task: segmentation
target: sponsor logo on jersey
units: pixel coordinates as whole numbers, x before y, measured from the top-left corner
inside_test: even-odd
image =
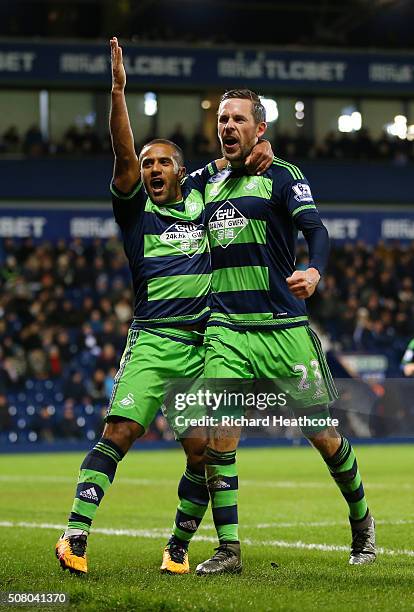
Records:
[[[88,489],[80,492],[79,496],[84,498],[90,500],[98,502],[99,500],[96,491],[94,487],[92,487]]]
[[[186,209],[191,213],[195,213],[199,208],[201,213],[201,204],[198,202],[190,202],[186,201],[186,205],[185,203]]]
[[[298,183],[294,185],[293,184],[292,189],[296,195],[293,197],[299,202],[313,202],[313,198],[311,193],[310,186],[306,184],[302,183]]]
[[[214,243],[215,241],[223,248],[225,248],[235,240],[248,224],[249,222],[231,202],[227,200],[215,211],[209,222],[209,231]]]
[[[173,224],[160,235],[161,242],[168,245],[191,258],[200,250],[205,239],[205,229],[203,225],[197,225],[193,223],[183,222],[178,222]]]
[[[119,401],[119,404],[125,407],[130,406],[134,404],[134,395],[131,393],[128,394],[128,395]]]
[[[257,188],[258,184],[258,180],[256,179],[254,179],[245,185],[244,189],[248,191],[252,191]]]

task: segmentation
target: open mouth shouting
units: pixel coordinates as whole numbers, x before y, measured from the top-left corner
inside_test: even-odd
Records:
[[[150,184],[152,192],[155,197],[162,195],[165,185],[165,183],[163,179],[159,177],[158,177],[151,179]]]
[[[224,136],[222,142],[223,142],[223,146],[226,153],[229,154],[236,152],[237,149],[239,144],[239,140],[234,136]]]

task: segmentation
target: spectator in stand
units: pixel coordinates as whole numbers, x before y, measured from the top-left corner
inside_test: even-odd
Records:
[[[106,394],[105,381],[106,375],[104,369],[96,369],[93,374],[91,379],[87,382],[87,386],[88,396],[90,396],[94,403],[101,404],[106,404]]]
[[[202,125],[199,125],[193,135],[192,140],[192,151],[194,156],[203,157],[208,157],[211,152],[211,147],[210,142],[205,133]]]
[[[57,422],[55,431],[57,437],[71,440],[82,439],[82,433],[81,428],[77,421],[75,413],[75,401],[71,398],[69,398],[64,401],[63,413]]]
[[[0,396],[0,433],[5,432],[9,432],[12,427],[12,422],[11,417],[9,411],[9,403],[5,394],[1,393]]]
[[[31,157],[38,157],[43,155],[45,151],[45,146],[41,132],[37,125],[32,125],[28,130],[25,135],[23,143],[23,153]]]
[[[56,425],[54,421],[55,410],[54,406],[43,405],[35,414],[32,420],[30,427],[37,435],[39,440],[47,442],[53,442],[56,434]]]
[[[77,404],[81,404],[87,395],[87,391],[86,386],[84,382],[83,373],[79,370],[74,370],[71,374],[69,379],[65,383],[63,387],[63,393],[66,398],[72,398]]]
[[[91,125],[85,125],[83,133],[80,136],[80,149],[83,155],[95,155],[101,153],[102,149],[101,143],[98,135],[93,129]]]
[[[181,148],[185,157],[188,151],[188,142],[187,138],[184,133],[182,124],[178,123],[175,128],[172,134],[167,138],[171,141],[174,142],[177,146]]]
[[[20,151],[21,144],[21,140],[16,126],[12,124],[3,134],[2,139],[5,149],[5,153],[16,153]]]
[[[63,139],[63,148],[64,152],[70,154],[74,154],[78,153],[81,149],[82,137],[77,126],[73,125],[66,130]]]

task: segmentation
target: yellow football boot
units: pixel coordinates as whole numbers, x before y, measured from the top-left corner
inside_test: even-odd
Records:
[[[57,559],[58,559],[63,570],[68,569],[71,573],[75,573],[79,575],[86,574],[87,572],[86,545],[87,547],[87,535],[70,536],[65,538],[63,533],[56,544],[55,551]]]
[[[161,568],[161,573],[176,574],[187,574],[190,572],[187,548],[176,543],[170,543],[165,548],[163,552],[163,558]]]

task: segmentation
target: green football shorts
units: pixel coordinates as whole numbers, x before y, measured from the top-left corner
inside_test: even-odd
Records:
[[[287,393],[288,404],[296,413],[311,414],[313,406],[326,406],[339,397],[318,337],[307,325],[283,329],[269,330],[248,330],[244,331],[234,330],[221,326],[208,326],[204,341],[206,349],[204,375],[205,379],[210,379],[212,385],[216,387],[213,379],[247,379],[259,381],[271,381],[279,390]]]
[[[203,376],[205,349],[203,345],[203,335],[197,332],[192,332],[170,328],[162,328],[152,329],[146,328],[138,330],[130,329],[128,334],[126,346],[120,364],[120,368],[114,379],[114,385],[106,418],[116,416],[128,418],[140,424],[146,430],[166,400],[166,390],[173,379],[197,379]]]

